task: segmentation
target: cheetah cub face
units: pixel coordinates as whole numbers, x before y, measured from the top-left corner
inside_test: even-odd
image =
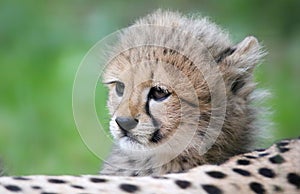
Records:
[[[207,163],[219,163],[231,156],[248,150],[253,142],[253,136],[256,132],[256,110],[253,106],[255,84],[252,79],[253,75],[253,69],[263,55],[258,41],[253,37],[248,37],[237,44],[232,44],[225,32],[205,18],[189,18],[173,12],[158,11],[139,20],[129,28],[125,29],[119,34],[118,41],[111,49],[103,77],[103,81],[109,88],[108,108],[111,116],[110,129],[116,143],[108,163],[126,163],[126,157],[130,161],[140,161],[147,160],[143,163],[148,163],[150,158],[160,161],[165,157],[164,163],[171,161],[190,160],[191,166]],[[133,166],[139,165],[129,162]]]
[[[194,133],[198,124],[198,118],[194,117],[194,123],[188,123],[198,111],[197,105],[196,94],[192,88],[193,84],[184,73],[192,73],[188,67],[184,71],[177,69],[185,63],[191,63],[182,56],[174,53],[169,49],[153,46],[144,46],[142,47],[134,48],[124,52],[111,61],[107,69],[104,82],[109,86],[109,96],[108,105],[112,118],[110,122],[110,130],[113,136],[117,141],[122,149],[128,150],[153,148],[168,141],[178,131],[178,136],[182,136],[189,131],[183,129],[187,123],[191,128],[194,124]],[[182,119],[187,116],[188,111],[191,111],[195,109],[185,120]],[[137,61],[131,60],[131,56],[137,57]],[[153,55],[147,58],[146,53],[150,53]],[[203,96],[209,91],[202,91]],[[201,75],[199,73],[199,83],[201,79]]]

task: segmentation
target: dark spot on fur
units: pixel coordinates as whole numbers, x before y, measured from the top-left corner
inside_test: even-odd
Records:
[[[135,186],[137,185],[129,184],[121,184],[120,187],[120,189],[124,191],[129,193],[133,193],[139,190],[139,187]]]
[[[158,176],[151,176],[152,178],[157,179],[170,179],[168,177]]]
[[[48,179],[48,182],[51,183],[58,184],[62,184],[66,183],[66,181],[58,179]]]
[[[250,185],[249,184],[251,190],[258,194],[262,194],[266,193],[266,191],[263,186],[262,184],[255,182],[251,182]]]
[[[290,150],[289,148],[280,147],[278,148],[281,153],[282,153],[286,152]]]
[[[246,176],[251,176],[251,173],[249,171],[238,168],[233,168],[233,171],[241,175]]]
[[[41,192],[41,194],[56,194],[58,193],[52,192]]]
[[[78,189],[84,190],[83,189],[85,188],[83,186],[75,185],[71,185],[71,187]]]
[[[205,184],[207,185],[202,185],[202,187],[207,193],[212,194],[222,194],[223,193],[222,190],[217,187],[213,185]]]
[[[246,155],[245,157],[249,159],[256,159],[258,157],[250,155]]]
[[[221,179],[226,177],[227,175],[221,172],[217,171],[210,171],[205,173],[209,174],[208,175],[214,178]]]
[[[242,165],[249,165],[250,163],[250,161],[248,160],[243,159],[239,159],[238,161],[237,159],[237,164]]]
[[[191,186],[191,183],[189,181],[183,180],[176,180],[175,183],[177,185],[182,189],[185,189]]]
[[[31,186],[32,189],[37,190],[39,190],[43,188],[39,186],[38,186]]]
[[[270,178],[274,178],[275,176],[275,172],[274,174],[273,170],[266,168],[260,168],[258,172],[263,176]]]
[[[284,159],[281,155],[276,155],[270,158],[269,159],[270,162],[276,164],[280,164],[286,161]]]
[[[255,151],[260,152],[262,152],[266,150],[267,149],[260,148],[262,149],[255,149]]]
[[[299,188],[300,190],[300,176],[298,174],[294,173],[289,173],[287,176],[288,182],[296,186],[298,190]]]
[[[284,141],[277,143],[277,146],[282,147],[286,146],[290,143],[288,142],[282,142]]]
[[[288,144],[285,144],[284,142],[280,142],[276,144],[276,146],[281,153],[283,153],[288,151],[291,149],[284,147]]]
[[[176,54],[177,52],[173,49],[169,49],[169,53],[172,55]]]
[[[259,154],[259,157],[263,157],[269,155],[269,153],[263,153]]]
[[[96,178],[92,177],[91,179],[90,177],[90,181],[94,183],[102,183],[107,182],[107,180],[102,178]]]
[[[7,188],[6,189],[12,192],[18,192],[23,190],[19,187],[15,185],[7,185],[3,187]]]
[[[20,177],[13,177],[14,180],[26,180],[24,181],[28,180],[32,180],[30,178]]]
[[[168,49],[164,48],[166,49],[163,49],[163,55],[166,55],[168,53]]]

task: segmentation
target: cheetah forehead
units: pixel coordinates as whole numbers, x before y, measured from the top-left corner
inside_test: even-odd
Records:
[[[197,16],[190,17],[184,16],[177,12],[163,11],[159,10],[136,21],[132,26],[121,31],[118,44],[112,50],[112,55],[131,48],[143,45],[158,45],[176,50],[183,53],[189,53],[197,51],[198,56],[208,51],[211,57],[215,57],[220,53],[232,45],[228,33],[223,30],[209,20],[208,18]]]

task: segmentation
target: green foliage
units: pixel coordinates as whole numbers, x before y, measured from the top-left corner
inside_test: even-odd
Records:
[[[148,13],[157,8],[166,8],[181,11],[185,13],[199,13],[210,16],[213,20],[227,29],[232,33],[232,37],[236,42],[250,34],[257,36],[262,41],[269,53],[265,62],[257,71],[257,79],[260,87],[271,88],[274,97],[266,103],[275,110],[273,118],[276,124],[270,143],[276,139],[298,136],[300,132],[298,113],[300,106],[300,79],[299,52],[300,46],[299,1],[240,1],[236,0],[228,1],[181,1],[177,0],[153,1],[79,1],[23,1],[1,0],[0,5],[0,134],[0,154],[3,158],[10,174],[76,174],[97,173],[100,166],[101,161],[86,148],[76,129],[72,111],[72,87],[77,68],[88,49],[100,39],[120,28],[125,27],[135,19]],[[109,119],[105,107],[106,91],[99,86],[96,97],[96,103],[99,118],[105,123],[104,127],[107,129]]]

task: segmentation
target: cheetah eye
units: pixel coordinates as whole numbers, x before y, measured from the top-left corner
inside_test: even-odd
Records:
[[[117,81],[115,83],[115,88],[116,92],[119,97],[123,96],[125,87],[124,83]]]
[[[152,87],[150,90],[149,94],[149,98],[150,98],[156,101],[161,101],[165,100],[168,96],[170,96],[171,93],[168,90],[164,89],[163,89],[160,87],[155,86],[157,87]]]

